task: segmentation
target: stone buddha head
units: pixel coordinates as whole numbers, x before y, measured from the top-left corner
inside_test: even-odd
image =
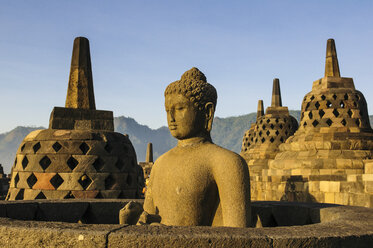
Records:
[[[165,91],[165,107],[167,114],[168,127],[173,137],[182,140],[197,137],[202,137],[211,140],[210,134],[217,100],[217,94],[216,90],[212,85],[208,83],[204,74],[196,68],[194,67],[183,74],[180,80],[174,82],[168,85]]]

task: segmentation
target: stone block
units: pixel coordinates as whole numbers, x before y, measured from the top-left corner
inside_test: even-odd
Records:
[[[373,162],[368,162],[370,163],[365,163],[364,168],[364,173],[367,174],[373,174]]]
[[[41,173],[35,172],[34,174],[37,179],[36,183],[34,184],[32,188],[34,189],[49,190],[54,190],[55,188],[52,184],[50,180],[57,174],[55,173]]]
[[[272,213],[276,222],[279,226],[305,225],[311,223],[309,209],[305,207],[295,206],[286,206],[286,207],[278,205],[279,206],[276,206],[272,207]]]
[[[328,192],[324,193],[325,197],[325,201],[323,202],[328,203],[335,203],[335,199],[334,194],[335,193]]]
[[[365,191],[367,193],[373,193],[373,181],[366,181],[365,183],[364,181]]]
[[[25,220],[34,220],[38,206],[38,204],[37,203],[23,202],[9,202],[6,206],[7,217],[12,219]]]
[[[43,221],[55,221],[64,222],[77,223],[82,217],[85,213],[89,205],[89,202],[72,202],[52,201],[46,202],[40,201],[38,204],[38,210],[36,214],[36,220]]]
[[[47,199],[60,199],[71,198],[71,192],[67,190],[42,190],[43,194],[45,195]]]
[[[340,182],[334,181],[336,182],[329,182],[329,192],[340,192]]]
[[[366,174],[362,175],[363,182],[364,181],[373,181],[373,174]]]
[[[320,181],[320,191],[323,192],[329,192],[329,188],[330,182],[328,181]]]

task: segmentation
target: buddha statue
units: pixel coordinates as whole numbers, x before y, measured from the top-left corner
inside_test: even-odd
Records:
[[[250,186],[248,166],[243,158],[237,154],[214,144],[210,135],[217,99],[217,93],[215,88],[207,82],[204,74],[196,68],[193,68],[183,74],[181,79],[170,84],[165,91],[165,107],[167,114],[168,127],[173,137],[178,139],[177,146],[165,153],[156,160],[152,169],[144,204],[145,213],[160,215],[162,225],[194,226],[198,225],[213,226],[249,227],[251,221]]]

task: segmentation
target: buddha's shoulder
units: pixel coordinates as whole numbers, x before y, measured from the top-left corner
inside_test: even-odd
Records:
[[[214,165],[218,165],[221,164],[225,166],[228,164],[241,166],[242,165],[246,165],[246,163],[244,159],[238,154],[234,152],[219,146],[215,144],[210,144],[208,148],[208,153],[205,153],[210,157],[213,162]]]

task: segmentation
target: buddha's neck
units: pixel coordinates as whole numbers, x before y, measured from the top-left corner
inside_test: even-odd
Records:
[[[177,146],[180,147],[187,147],[196,145],[204,143],[212,143],[212,141],[210,135],[206,136],[199,136],[186,139],[180,140],[178,142]]]

